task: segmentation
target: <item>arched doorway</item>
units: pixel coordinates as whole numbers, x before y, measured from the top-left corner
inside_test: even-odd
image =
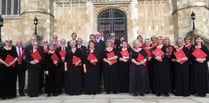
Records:
[[[127,40],[127,19],[126,14],[122,11],[118,9],[112,8],[108,8],[110,9],[107,9],[101,12],[98,17],[98,31],[100,31],[104,32],[105,38],[109,38],[110,33],[115,32],[116,36],[117,40],[118,39],[122,36],[124,36]]]

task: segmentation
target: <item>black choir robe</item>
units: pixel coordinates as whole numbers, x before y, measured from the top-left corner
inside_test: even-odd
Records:
[[[166,94],[170,92],[171,91],[170,74],[170,62],[169,55],[166,54],[170,54],[166,51],[166,47],[164,45],[161,49],[164,53],[164,55],[162,57],[162,62],[156,60],[154,54],[153,56],[152,60],[153,58],[153,92],[158,93],[156,94],[160,94],[165,93]],[[155,47],[154,49],[153,47],[153,51],[157,48]]]
[[[130,68],[129,88],[129,92],[132,94],[134,94],[138,93],[143,94],[150,91],[149,79],[148,72],[146,65],[139,65],[139,66],[133,63],[131,63]],[[139,53],[144,56],[145,59],[149,58],[148,57],[146,52],[143,48],[141,51],[137,52],[133,50],[131,52],[131,59],[135,59],[137,62],[137,58]]]
[[[17,72],[16,67],[10,66],[11,67],[4,66],[6,65],[1,64],[1,77],[0,84],[1,82],[0,86],[1,84],[0,93],[0,97],[3,98],[12,98],[16,97],[16,86]],[[8,54],[15,58],[17,57],[17,55],[15,47],[11,47],[13,48],[10,50],[6,50],[3,46],[0,51],[0,58],[5,61]]]
[[[94,54],[96,56],[97,60],[96,64],[95,65],[91,63],[90,62],[87,58],[88,58],[89,54],[91,54],[90,50],[87,50],[87,52],[84,57],[85,57],[85,61],[87,72],[85,73],[84,80],[84,85],[85,93],[88,94],[95,94],[100,92],[100,79],[99,64],[100,60],[101,62],[100,56],[97,50],[93,50],[95,51],[91,53]]]
[[[104,83],[104,88],[106,93],[108,94],[112,92],[115,93],[117,93],[119,89],[119,85],[118,72],[118,62],[114,64],[110,65],[107,63],[103,61],[103,67]],[[115,55],[118,56],[118,52],[117,49],[113,49],[112,51],[108,51],[105,49],[103,53],[103,58],[107,58],[107,54],[113,52],[114,52]]]
[[[175,95],[178,96],[189,96],[190,94],[190,77],[189,73],[190,74],[189,70],[190,58],[191,54],[189,50],[185,47],[182,48],[182,49],[184,53],[188,59],[188,61],[187,61],[182,64],[181,64],[177,62],[173,62],[174,70],[175,74],[174,72],[175,76],[174,74],[175,80],[174,78],[175,82],[174,80],[175,84],[174,82],[175,86]],[[176,50],[176,48],[172,54],[171,59],[176,59],[175,53],[177,52]]]
[[[83,68],[82,63],[84,59],[82,53],[83,52],[79,49],[76,49],[75,53],[74,51],[73,53],[71,49],[70,48],[67,52],[65,60],[66,64],[67,62],[67,67],[68,69],[66,73],[65,71],[65,90],[66,94],[73,95],[78,95],[82,93],[83,89]],[[77,56],[78,57],[82,60],[81,65],[77,66],[76,67],[73,63],[73,56]]]
[[[43,49],[40,47],[39,46],[38,51],[42,58],[39,62],[40,63],[34,64],[29,63],[34,60],[32,56],[33,52],[33,48],[32,46],[26,49],[26,62],[28,66],[28,95],[31,97],[36,97],[38,96],[40,92],[40,88],[43,86],[42,83],[44,71],[43,67],[44,53]]]
[[[202,63],[197,62],[195,57],[192,55],[191,56],[192,63],[191,72],[191,92],[199,95],[204,96],[207,92],[208,94],[208,65],[207,63],[209,59],[209,51],[207,47],[203,45],[202,45],[200,49],[206,53],[207,54],[206,61]],[[195,46],[192,46],[191,51],[192,54],[195,50],[196,49]]]

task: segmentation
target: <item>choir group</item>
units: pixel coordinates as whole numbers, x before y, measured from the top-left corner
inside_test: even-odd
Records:
[[[7,39],[4,46],[0,50],[0,98],[5,99],[16,97],[16,80],[18,83],[19,96],[25,96],[25,72],[28,71],[28,80],[27,95],[31,97],[38,97],[42,92],[42,88],[47,95],[48,96],[56,96],[64,92],[69,95],[91,94],[94,95],[102,92],[103,88],[106,94],[114,93],[129,93],[134,96],[138,95],[143,96],[148,93],[156,94],[156,96],[169,96],[169,93],[173,93],[177,96],[188,96],[192,94],[198,96],[205,97],[209,90],[208,73],[208,66],[207,62],[209,59],[209,52],[207,47],[203,43],[201,37],[195,37],[193,44],[190,37],[181,38],[177,38],[175,47],[171,45],[168,37],[156,36],[144,40],[140,34],[134,42],[133,41],[133,46],[130,46],[123,36],[118,41],[116,38],[115,33],[111,33],[109,38],[104,38],[104,34],[101,32],[95,34],[91,34],[89,38],[90,40],[87,47],[82,44],[82,39],[77,37],[76,33],[71,33],[72,40],[66,43],[65,39],[58,40],[57,35],[53,35],[51,43],[44,41],[42,47],[38,43],[36,37],[31,37],[31,44],[26,47],[22,46],[22,40],[18,40],[15,46],[12,45],[12,40]]]

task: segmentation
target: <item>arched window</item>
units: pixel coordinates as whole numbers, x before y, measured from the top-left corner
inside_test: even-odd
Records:
[[[122,36],[124,36],[127,40],[127,19],[126,14],[122,11],[118,9],[110,8],[108,9],[107,9],[101,12],[98,17],[98,31],[100,31],[104,32],[105,38],[109,38],[111,32],[115,32],[116,36],[117,40],[118,39]]]
[[[20,12],[20,1],[22,0],[0,0],[0,14],[5,15],[18,15]]]

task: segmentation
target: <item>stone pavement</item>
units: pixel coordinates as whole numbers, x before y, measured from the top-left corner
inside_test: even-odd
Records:
[[[113,94],[105,95],[107,94],[89,95],[70,96],[63,94],[56,97],[46,97],[46,95],[43,95],[35,98],[23,97],[18,97],[14,99],[8,100],[0,100],[0,103],[209,103],[209,95],[203,98],[201,97],[189,96],[191,97],[177,97],[172,95],[169,97],[163,97],[165,96],[157,97],[152,94],[147,95],[143,97],[139,96],[135,97],[128,94]]]

